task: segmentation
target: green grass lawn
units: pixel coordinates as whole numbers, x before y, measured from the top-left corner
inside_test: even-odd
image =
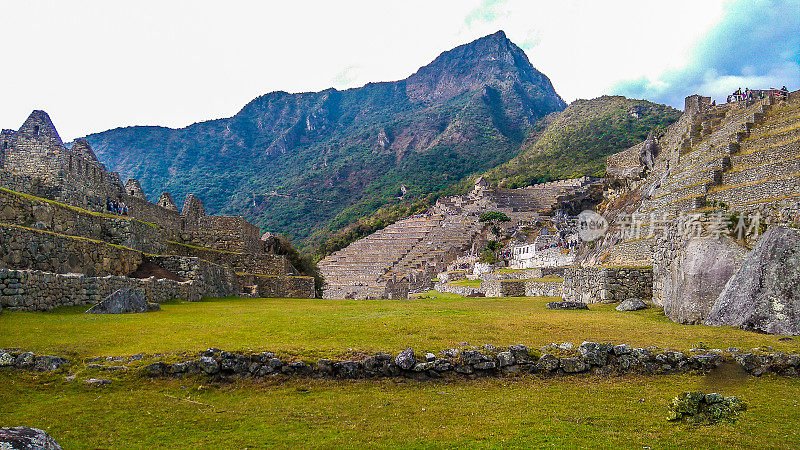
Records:
[[[357,301],[350,300],[224,299],[163,304],[161,312],[125,315],[85,315],[85,307],[65,308],[46,313],[3,311],[0,315],[0,348],[16,347],[47,354],[72,354],[82,357],[185,352],[215,347],[233,351],[270,351],[309,358],[342,356],[350,349],[359,352],[398,351],[410,346],[417,351],[439,351],[465,341],[472,345],[488,343],[499,346],[521,343],[534,349],[552,342],[581,342],[585,340],[629,344],[633,346],[656,346],[685,350],[702,344],[712,348],[772,346],[777,351],[800,352],[800,338],[782,342],[775,336],[752,333],[728,327],[686,326],[670,322],[657,307],[635,312],[617,312],[612,305],[594,304],[589,311],[553,311],[545,309],[546,298],[469,298],[441,295],[435,299]]]
[[[129,364],[129,371],[105,372],[85,366],[79,358],[165,353],[177,354],[215,347],[230,350],[269,350],[300,359],[385,351],[396,352],[410,345],[417,351],[437,351],[460,343],[505,345],[523,343],[533,348],[553,342],[590,340],[683,349],[699,346],[748,348],[771,345],[776,351],[798,352],[799,340],[779,341],[778,337],[751,333],[726,327],[684,326],[669,322],[658,308],[624,313],[615,311],[612,305],[592,305],[590,311],[549,311],[544,298],[469,298],[432,293],[407,301],[292,300],[288,299],[225,299],[163,304],[161,312],[130,315],[84,315],[84,306],[42,313],[0,312],[0,348],[17,347],[41,353],[66,355],[75,362],[64,371],[47,374],[0,370],[0,426],[35,426],[46,430],[66,448],[156,448],[371,447],[390,448],[427,447],[672,448],[790,448],[798,442],[800,380],[769,376],[755,378],[740,374],[603,377],[591,375],[545,378],[529,375],[488,379],[421,382],[401,379],[364,381],[249,379],[220,384],[203,377],[148,379],[137,369],[151,359]],[[688,389],[742,396],[750,406],[737,423],[698,427],[666,422],[666,405],[673,396]],[[112,379],[110,387],[91,388],[81,382],[90,376]]]
[[[104,388],[89,388],[78,382],[66,382],[54,375],[36,378],[26,374],[9,375],[0,373],[0,416],[4,425],[23,425],[44,428],[66,448],[263,448],[267,447],[364,448],[453,447],[616,448],[795,448],[800,439],[800,407],[796,393],[800,390],[800,380],[774,377],[750,378],[723,384],[712,377],[684,375],[603,379],[595,376],[543,379],[532,376],[455,382],[373,381],[324,381],[304,380],[288,382],[243,380],[229,385],[214,385],[201,378],[174,380],[121,379]],[[667,403],[673,395],[686,390],[716,391],[744,397],[750,407],[737,422],[698,427],[666,422]]]
[[[455,286],[472,287],[476,287],[476,288],[481,286],[482,280],[478,279],[474,280],[464,279],[460,280],[454,281],[449,282],[449,284]]]

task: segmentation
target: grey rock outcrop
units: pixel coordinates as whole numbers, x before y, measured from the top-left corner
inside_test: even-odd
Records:
[[[634,298],[629,299],[625,300],[618,305],[615,309],[618,311],[635,311],[648,308],[645,302],[640,299]]]
[[[738,245],[731,238],[723,237],[721,239],[711,238],[691,238],[679,251],[670,271],[664,279],[664,292],[663,305],[665,313],[671,320],[683,324],[696,324],[705,319],[731,276],[738,270],[747,253],[746,249]]]
[[[153,303],[153,304],[146,302],[144,293],[140,290],[136,289],[119,289],[110,295],[104,300],[95,305],[85,312],[88,314],[113,314],[136,313],[142,313],[150,311],[160,310],[160,305]]]
[[[643,168],[648,171],[652,171],[654,167],[654,161],[661,151],[658,143],[654,136],[653,130],[648,135],[641,148],[639,160],[640,163]]]
[[[17,450],[28,449],[51,450],[61,450],[62,448],[56,441],[45,432],[39,429],[24,427],[15,427],[11,428],[0,428],[0,449]]]
[[[712,325],[730,325],[749,330],[773,334],[788,335],[800,335],[800,230],[782,227],[771,227],[761,238],[754,249],[747,257],[738,271],[730,278],[710,312],[706,323]]]

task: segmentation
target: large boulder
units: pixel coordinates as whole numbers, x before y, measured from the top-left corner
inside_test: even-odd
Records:
[[[754,249],[747,257],[740,268],[730,279],[711,310],[706,323],[712,325],[729,325],[760,332],[783,335],[800,335],[800,230],[782,227],[771,227],[760,239]]]
[[[39,429],[24,427],[14,427],[12,428],[0,428],[0,449],[18,450],[27,449],[56,450],[63,449],[56,441],[45,432]]]
[[[620,303],[615,309],[618,311],[636,311],[647,308],[647,304],[640,299],[636,298],[629,298]]]
[[[663,305],[665,313],[671,320],[683,324],[696,324],[705,319],[731,276],[737,271],[748,251],[728,237],[718,238],[690,238],[680,250],[664,280],[664,288]]]
[[[136,313],[142,313],[157,310],[161,308],[155,303],[148,303],[145,299],[145,295],[141,290],[133,288],[120,289],[111,294],[104,300],[95,305],[85,312],[88,314],[113,314]]]

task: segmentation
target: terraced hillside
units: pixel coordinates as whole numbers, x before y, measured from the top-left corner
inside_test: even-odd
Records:
[[[324,298],[380,298],[388,296],[387,289],[390,282],[412,278],[418,273],[424,273],[427,267],[432,267],[454,253],[466,251],[473,240],[478,237],[484,227],[477,220],[466,215],[426,214],[415,216],[399,221],[360,240],[322,260],[318,265],[326,280]]]
[[[642,218],[661,217],[673,218],[683,213],[701,213],[714,210],[752,214],[756,211],[766,219],[796,222],[800,195],[800,90],[789,94],[787,99],[773,98],[703,107],[686,113],[660,140],[661,152],[652,171],[633,193],[642,197],[628,212],[640,213]],[[634,237],[610,247],[600,262],[652,264],[652,240]],[[640,145],[608,157],[609,172],[622,177],[639,167]],[[622,210],[612,208],[607,213],[612,217]]]
[[[324,298],[404,298],[409,290],[428,290],[433,286],[431,280],[433,275],[444,270],[454,260],[468,252],[482,250],[487,238],[485,224],[479,221],[480,214],[489,211],[503,212],[515,222],[537,220],[543,214],[548,214],[565,197],[595,187],[597,182],[587,177],[544,183],[520,189],[490,188],[487,181],[479,179],[470,194],[462,196],[442,197],[427,212],[399,221],[360,240],[322,260],[319,265],[327,284],[324,293]]]

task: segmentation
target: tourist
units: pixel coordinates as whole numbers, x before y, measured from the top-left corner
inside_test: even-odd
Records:
[[[121,204],[121,211],[122,215],[127,216],[128,214],[128,209],[127,205],[123,202]]]
[[[110,197],[107,197],[106,204],[106,209],[109,213],[110,212],[112,211],[112,205]]]

